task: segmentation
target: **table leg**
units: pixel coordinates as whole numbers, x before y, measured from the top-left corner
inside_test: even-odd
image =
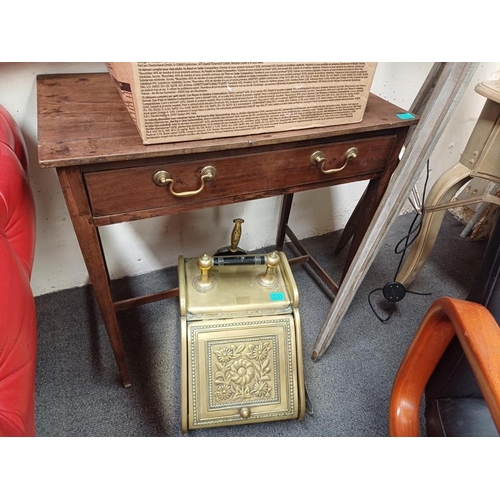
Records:
[[[119,371],[123,387],[131,387],[131,382],[124,354],[123,345],[114,307],[110,286],[110,281],[99,233],[97,228],[94,224],[81,173],[78,167],[67,167],[57,169],[58,176],[78,241],[89,275],[93,288],[103,319]]]
[[[391,157],[382,176],[371,180],[351,216],[349,230],[352,234],[352,239],[344,265],[341,283],[351,265],[356,254],[377,210],[382,199],[387,190],[390,180],[399,161],[399,153],[404,145],[405,135],[401,133],[395,142]]]
[[[290,213],[293,200],[293,193],[284,195],[283,195],[278,227],[276,243],[276,248],[278,251],[282,251],[284,244],[286,232],[286,227],[288,223]]]
[[[336,255],[340,254],[343,249],[347,244],[354,234],[356,226],[361,215],[363,202],[366,195],[366,189],[358,202],[343,230],[334,252]]]

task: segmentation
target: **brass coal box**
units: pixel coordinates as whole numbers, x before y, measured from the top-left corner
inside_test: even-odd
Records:
[[[275,251],[268,254],[213,256],[204,255],[199,258],[178,258],[181,327],[181,370],[182,432],[187,433],[190,429],[254,423],[290,419],[303,419],[305,414],[305,393],[298,291],[285,253]]]

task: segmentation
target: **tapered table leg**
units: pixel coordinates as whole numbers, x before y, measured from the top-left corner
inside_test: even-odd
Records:
[[[347,244],[354,234],[358,222],[362,212],[362,205],[364,200],[366,196],[366,188],[358,203],[352,213],[343,230],[340,238],[334,251],[335,254],[339,254]]]
[[[98,230],[93,222],[91,211],[85,191],[82,176],[78,167],[66,167],[57,170],[61,186],[85,263],[89,274],[98,305],[100,309],[115,358],[123,386],[130,387],[131,382],[124,354],[123,346],[112,298],[108,271]]]
[[[403,145],[404,141],[404,137],[400,136],[395,145],[394,150],[395,154],[392,160],[394,166],[389,166],[381,177],[371,180],[368,185],[356,209],[355,224],[352,231],[353,233],[352,239],[344,265],[341,283],[352,263],[354,258],[369,227],[375,213],[388,187],[390,180],[398,161],[397,156]]]
[[[287,194],[282,197],[282,202],[279,220],[278,227],[276,242],[276,248],[278,251],[282,251],[284,244],[286,233],[286,227],[288,223],[289,218],[292,204],[293,200],[293,194]]]

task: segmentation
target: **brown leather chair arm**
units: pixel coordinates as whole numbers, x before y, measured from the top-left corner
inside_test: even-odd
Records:
[[[389,409],[389,436],[420,436],[419,419],[420,405],[425,387],[436,366],[454,335],[458,337],[497,428],[500,433],[500,328],[490,312],[483,306],[473,302],[445,297],[435,300],[424,317],[396,375],[392,391]]]

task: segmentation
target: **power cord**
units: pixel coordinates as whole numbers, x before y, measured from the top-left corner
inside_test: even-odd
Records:
[[[396,303],[402,300],[407,294],[422,295],[432,295],[432,293],[408,291],[403,284],[396,281],[396,278],[401,268],[404,258],[406,252],[418,236],[422,227],[422,221],[425,214],[425,205],[424,205],[427,186],[430,174],[429,159],[426,165],[426,176],[423,189],[421,203],[421,211],[416,213],[406,235],[396,245],[394,252],[401,255],[397,269],[395,273],[393,281],[388,282],[384,287],[375,289],[370,292],[368,296],[368,302],[374,314],[381,322],[385,323],[389,320],[396,309]],[[392,306],[386,318],[382,318],[377,312],[374,307],[371,299],[372,295],[378,291],[382,291],[383,296]]]

